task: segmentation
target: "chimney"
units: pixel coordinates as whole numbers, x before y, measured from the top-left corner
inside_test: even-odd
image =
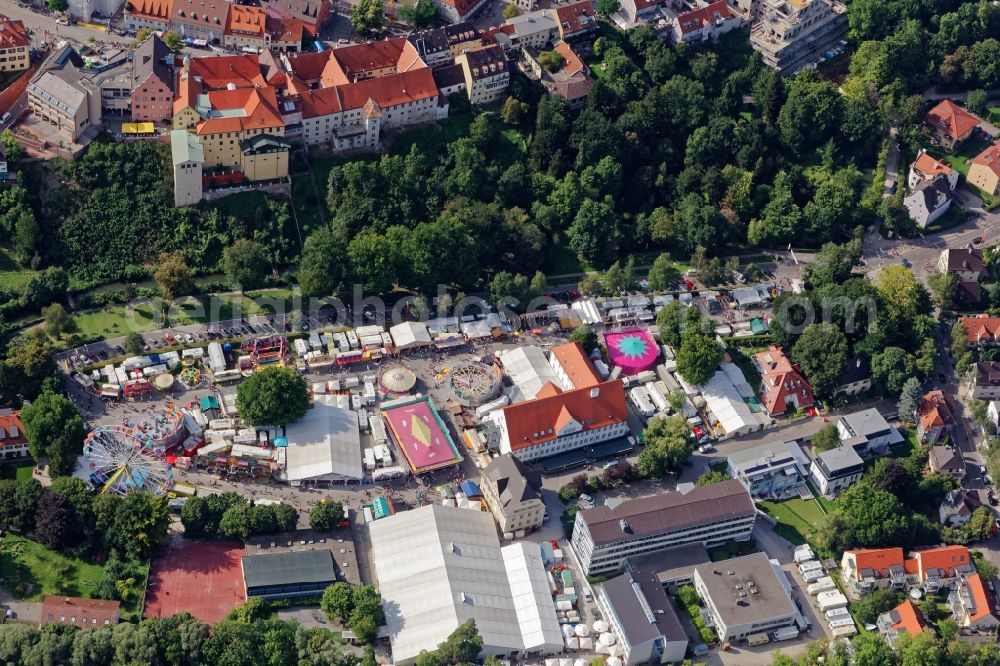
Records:
[[[593,399],[598,397],[600,392],[599,387],[594,386],[591,390],[590,393],[590,397]]]

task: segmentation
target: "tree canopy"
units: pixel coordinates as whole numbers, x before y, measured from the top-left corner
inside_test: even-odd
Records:
[[[75,468],[77,457],[82,453],[85,434],[83,419],[73,402],[59,394],[47,390],[31,404],[22,410],[21,417],[28,443],[29,451],[36,460],[43,457],[48,458],[50,473],[53,477],[71,474]]]
[[[237,404],[241,418],[249,424],[256,425],[287,425],[296,421],[304,416],[309,407],[309,393],[307,383],[292,368],[272,367],[260,370],[237,387]]]

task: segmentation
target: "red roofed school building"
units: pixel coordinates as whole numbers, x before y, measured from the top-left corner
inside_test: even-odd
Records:
[[[64,624],[74,626],[82,629],[103,627],[107,625],[117,624],[120,620],[120,601],[60,596],[47,596],[43,601],[39,626],[51,624]]]
[[[929,111],[925,119],[925,123],[932,128],[943,145],[950,149],[968,139],[974,129],[981,122],[979,118],[960,106],[946,99],[942,101]]]
[[[533,461],[628,435],[627,413],[623,384],[619,379],[595,385],[564,391],[551,382],[542,387],[534,399],[511,405],[492,412],[487,418],[495,427],[501,453],[509,453],[523,461]]]
[[[762,375],[761,395],[764,407],[771,416],[781,415],[790,410],[810,408],[815,402],[811,386],[801,373],[797,364],[793,364],[779,347],[771,346],[766,350],[753,355],[753,362]]]

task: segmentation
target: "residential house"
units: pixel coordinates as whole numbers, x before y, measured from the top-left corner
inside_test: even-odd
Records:
[[[911,554],[911,559],[906,562],[907,573],[915,584],[923,588],[926,592],[933,593],[943,588],[951,587],[962,575],[973,573],[974,569],[968,549],[964,546],[950,545],[918,551]]]
[[[980,124],[981,120],[976,116],[950,100],[944,99],[930,110],[925,117],[925,122],[937,135],[943,146],[951,150],[970,137],[974,129]]]
[[[677,663],[683,660],[688,646],[688,638],[672,604],[667,597],[663,584],[653,569],[629,566],[626,572],[597,586],[596,600],[604,618],[610,624],[622,650],[621,659],[623,666],[636,666],[643,664]]]
[[[123,28],[131,32],[137,32],[145,27],[158,31],[165,31],[169,29],[172,12],[172,6],[173,0],[126,0],[123,15]]]
[[[486,4],[488,0],[433,0],[438,7],[440,18],[448,23],[455,24],[471,20]]]
[[[191,39],[203,39],[210,43],[218,43],[223,37],[231,4],[225,0],[172,0],[170,23],[171,29]]]
[[[318,36],[330,18],[332,10],[332,0],[264,0],[260,3],[267,11],[268,16],[283,20],[296,19],[301,20],[304,30],[314,37]]]
[[[835,47],[848,29],[846,7],[835,0],[802,0],[791,3],[781,0],[762,0],[756,14],[756,21],[751,28],[750,45],[762,55],[764,63],[784,75],[791,75],[815,62],[827,51]]]
[[[994,317],[985,312],[974,316],[960,317],[958,321],[966,331],[966,339],[969,345],[975,347],[994,346],[1000,344],[1000,317]]]
[[[976,399],[985,400],[997,400],[1000,396],[1000,362],[994,361],[980,361],[975,364],[975,375],[974,384],[972,388],[972,397]]]
[[[730,480],[695,488],[686,493],[664,492],[657,495],[626,500],[614,507],[604,506],[579,511],[576,516],[570,544],[585,576],[619,572],[624,561],[630,558],[659,553],[677,546],[700,544],[707,548],[734,541],[750,540],[756,515],[756,508],[750,495],[739,481]]]
[[[938,160],[930,155],[925,149],[921,149],[918,153],[916,160],[910,165],[908,174],[907,187],[913,191],[921,182],[931,180],[941,175],[946,177],[951,190],[957,187],[959,176],[958,170],[953,169],[948,164]]]
[[[266,29],[266,23],[267,15],[265,10],[257,6],[249,6],[233,4],[229,10],[222,39],[222,45],[235,50],[251,49],[257,51],[268,48],[270,41],[270,36]]]
[[[581,59],[565,41],[559,41],[552,50],[562,56],[564,64],[561,68],[554,72],[547,71],[538,60],[539,53],[534,49],[526,47],[522,49],[522,62],[526,65],[531,77],[539,81],[548,94],[565,98],[570,109],[578,109],[582,107],[593,84],[588,69]]]
[[[712,619],[715,632],[722,644],[746,640],[751,634],[766,633],[786,627],[806,628],[806,622],[791,597],[792,591],[791,584],[777,560],[770,560],[764,552],[707,564],[694,568],[694,586],[705,605],[705,610]]]
[[[929,453],[929,459],[928,464],[931,471],[943,473],[950,475],[961,481],[966,476],[966,467],[962,454],[950,446],[942,446],[932,446]]]
[[[899,547],[892,548],[849,550],[843,553],[841,561],[841,574],[843,581],[853,594],[866,594],[878,588],[901,590],[906,587],[907,581],[903,550]]]
[[[877,622],[878,631],[891,647],[901,635],[915,636],[923,631],[926,624],[921,611],[908,599],[890,611],[879,615]]]
[[[965,524],[971,518],[974,511],[983,505],[975,492],[962,488],[957,488],[946,493],[939,506],[939,522],[943,525],[958,527]]]
[[[0,73],[21,71],[30,68],[30,38],[27,29],[21,20],[13,20],[0,14]]]
[[[814,403],[812,388],[808,382],[802,375],[797,364],[793,364],[781,349],[772,345],[768,349],[753,356],[753,362],[762,375],[761,395],[764,406],[768,413],[773,416],[781,415],[790,410],[810,408]]]
[[[743,26],[743,17],[731,8],[726,0],[718,0],[701,7],[677,14],[671,21],[670,31],[671,39],[675,44],[683,43],[688,44],[717,40],[720,36]]]
[[[835,391],[835,394],[856,395],[871,389],[871,374],[870,365],[866,359],[853,357],[848,359],[844,370],[841,374],[838,380],[838,387]]]
[[[627,412],[622,380],[613,380],[592,387],[563,391],[550,382],[543,386],[535,398],[494,410],[484,419],[496,428],[499,448],[502,453],[509,453],[523,461],[532,461],[610,440],[627,436],[628,432]]]
[[[1000,192],[1000,141],[987,148],[971,160],[968,171],[967,181],[971,184],[990,195],[994,195]]]
[[[482,46],[482,38],[480,30],[472,23],[464,21],[444,26],[445,33],[453,59],[463,52]]]
[[[645,21],[653,17],[657,14],[664,0],[621,0],[619,7],[621,12],[630,24],[637,24]]]
[[[29,457],[28,442],[20,416],[20,411],[9,408],[0,408],[0,459],[11,459]]]
[[[872,408],[841,416],[837,423],[838,432],[843,446],[852,446],[860,456],[865,457],[888,454],[891,447],[903,442],[904,438],[898,430],[889,424],[877,409]]]
[[[81,598],[58,595],[45,596],[42,603],[39,627],[54,624],[61,624],[73,626],[82,629],[100,628],[116,624],[120,621],[120,601]]]
[[[544,520],[545,506],[541,498],[541,471],[530,468],[513,456],[506,454],[495,458],[483,469],[480,487],[487,505],[497,522],[501,533],[514,533],[520,531],[532,531],[540,528]]]
[[[173,55],[168,46],[154,33],[135,48],[132,58],[131,118],[133,122],[151,121],[156,122],[171,120],[173,108]]]
[[[940,390],[935,390],[927,393],[920,400],[916,411],[917,423],[917,434],[922,443],[936,443],[944,437],[948,437],[955,422],[950,403],[950,398]]]
[[[941,273],[953,273],[957,275],[960,282],[978,282],[983,278],[985,271],[985,265],[982,250],[978,248],[949,248],[942,251],[937,264],[937,271]]]
[[[911,219],[921,228],[925,228],[937,220],[949,209],[953,199],[953,189],[947,177],[942,174],[928,180],[921,181],[903,201]]]
[[[500,46],[494,45],[463,52],[455,58],[457,64],[462,65],[469,100],[474,105],[486,104],[496,100],[505,95],[510,79],[510,74],[505,54]]]
[[[433,69],[451,65],[453,57],[445,27],[439,27],[411,33],[406,38],[413,46],[422,60]]]
[[[305,33],[305,24],[301,19],[293,17],[281,17],[268,15],[266,18],[265,29],[270,42],[270,48],[274,51],[288,53],[296,53],[300,51]]]
[[[953,616],[960,628],[982,633],[995,633],[1000,625],[1000,620],[991,605],[983,582],[978,574],[974,573],[963,577],[950,594],[948,600]]]
[[[464,71],[461,64],[453,64],[433,70],[433,75],[435,83],[441,95],[447,97],[453,94],[466,92]]]
[[[835,496],[855,484],[862,476],[864,469],[864,461],[851,446],[841,446],[830,450],[819,453],[811,464],[810,474],[820,493],[826,496]]]
[[[764,444],[731,454],[727,459],[727,470],[730,477],[737,480],[744,486],[754,499],[781,499],[797,495],[799,489],[805,484],[808,473],[809,462],[799,446],[793,442],[776,442]]]
[[[201,144],[196,134],[183,129],[177,129],[170,132],[172,165],[174,181],[174,207],[193,205],[202,199],[203,193],[203,177],[204,152]]]
[[[513,29],[513,33],[501,32],[496,34],[497,43],[504,47],[509,51],[527,47],[538,50],[545,48],[556,40],[558,33],[558,24],[548,11],[541,10],[524,14],[508,19],[505,24]]]
[[[552,10],[558,25],[559,39],[569,43],[574,43],[584,39],[588,39],[599,31],[599,24],[593,0],[579,0],[572,3],[556,5]]]

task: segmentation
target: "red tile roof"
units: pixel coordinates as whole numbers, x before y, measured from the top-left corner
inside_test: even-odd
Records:
[[[901,547],[879,549],[870,549],[846,551],[845,555],[852,554],[855,564],[855,578],[860,581],[860,571],[867,569],[872,570],[881,577],[888,576],[889,568],[895,566],[903,566],[904,562],[903,551]]]
[[[965,580],[975,606],[974,611],[969,613],[969,621],[974,622],[991,614],[991,608],[982,580],[978,574],[969,575]]]
[[[914,558],[917,562],[920,579],[925,580],[930,570],[941,570],[949,577],[957,575],[956,567],[968,565],[972,562],[967,547],[953,545],[914,552]]]
[[[231,4],[223,0],[173,0],[171,20],[185,24],[196,25],[202,28],[222,33],[224,29]]]
[[[555,440],[561,427],[566,425],[568,416],[581,425],[583,431],[589,431],[624,422],[627,417],[623,384],[619,379],[596,386],[573,390],[508,406],[502,410],[506,422],[511,449],[516,450]]]
[[[995,175],[1000,176],[1000,142],[997,142],[972,159],[971,164],[983,166],[989,168]]]
[[[364,80],[354,84],[339,86],[344,109],[361,109],[370,98],[374,99],[383,110],[403,103],[437,97],[439,93],[430,68],[424,67],[396,75]]]
[[[908,599],[892,610],[899,619],[893,623],[893,629],[900,633],[906,633],[910,635],[916,635],[924,630],[923,618],[916,606]]]
[[[235,34],[263,39],[265,34],[266,14],[262,8],[232,4],[225,29],[225,34],[230,35]]]
[[[941,390],[936,390],[927,393],[922,397],[917,409],[917,416],[924,431],[936,427],[950,427],[954,421],[948,400]]]
[[[959,138],[965,135],[981,122],[979,118],[960,106],[946,99],[942,101],[928,112],[925,122],[935,128],[946,133],[953,138]]]
[[[966,338],[968,342],[973,344],[990,343],[995,343],[1000,341],[1000,317],[993,317],[985,313],[974,316],[959,318],[959,321],[967,332]]]
[[[758,353],[753,357],[762,370],[762,378],[768,389],[763,398],[765,408],[773,415],[786,412],[786,400],[794,395],[800,408],[809,407],[815,403],[811,386],[801,374],[797,365],[792,363],[785,355],[781,349],[772,345],[765,351]]]
[[[0,16],[0,49],[5,49],[28,46],[30,45],[30,38],[22,21],[10,19],[4,16]]]
[[[53,624],[66,624],[84,628],[96,628],[118,623],[120,603],[117,601],[60,596],[46,596],[42,605],[40,625]]]
[[[405,38],[397,38],[356,45],[330,50],[331,57],[336,60],[349,80],[370,75],[372,71],[391,68],[398,72],[403,72],[418,68],[425,67],[414,46]]]
[[[574,3],[558,6],[553,10],[563,39],[592,30],[597,29],[596,10],[592,0],[581,0]]]
[[[460,21],[462,20],[477,8],[483,0],[441,0],[446,4],[455,8]]]
[[[687,12],[679,14],[676,18],[678,24],[682,35],[691,33],[720,20],[727,19],[735,15],[728,5],[726,0],[717,0],[717,1],[704,7]]]
[[[169,21],[172,11],[172,0],[128,0],[126,9],[127,13],[157,21],[164,22]]]
[[[552,347],[551,353],[568,376],[575,389],[598,385],[601,381],[580,342],[571,342]]]
[[[301,43],[303,38],[304,30],[304,24],[302,20],[297,18],[286,18],[267,16],[265,26],[266,31],[270,34],[274,42],[288,42]]]
[[[243,115],[226,117],[208,118],[197,124],[197,134],[201,135],[257,129],[271,129],[285,126],[278,110],[275,88],[265,88],[254,89],[219,90],[207,93],[212,109],[243,109]]]
[[[227,89],[231,83],[238,88],[264,87],[266,83],[262,73],[257,55],[231,55],[195,58],[190,60],[190,74],[195,77],[200,77],[202,88],[206,90],[222,90]]]
[[[572,76],[583,72],[585,68],[583,61],[580,58],[565,41],[560,41],[555,45],[554,50],[562,56],[564,60],[564,66],[558,71],[567,76]]]
[[[4,414],[0,415],[0,450],[6,447],[20,447],[27,443],[23,425],[20,419],[20,411],[13,411],[8,414]]]
[[[926,151],[922,151],[912,165],[915,170],[930,177],[940,174],[949,175],[952,171],[951,167],[947,164],[938,160],[930,155]]]

